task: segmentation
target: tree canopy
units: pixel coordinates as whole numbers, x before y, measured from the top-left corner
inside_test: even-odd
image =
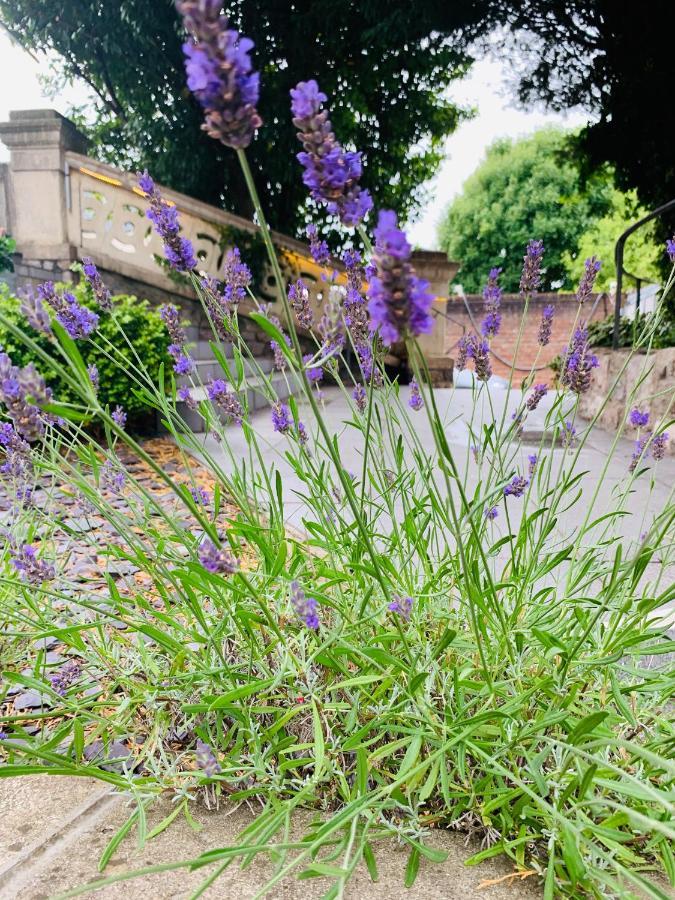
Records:
[[[638,204],[636,191],[624,193],[614,188],[610,195],[610,207],[604,215],[591,221],[588,227],[579,238],[575,253],[563,253],[563,260],[571,283],[577,283],[583,274],[585,259],[594,254],[604,263],[595,282],[598,290],[609,290],[616,279],[616,270],[614,258],[616,240],[628,226],[645,215],[647,211]],[[624,250],[624,269],[643,280],[659,283],[661,266],[665,255],[662,244],[657,237],[656,223],[652,221],[628,237]],[[629,278],[624,284],[624,288],[631,288],[632,282]]]
[[[254,63],[261,73],[260,111],[264,123],[249,151],[250,161],[259,178],[272,224],[287,231],[300,228],[306,196],[296,155],[299,149],[289,111],[289,90],[299,81],[315,77],[329,98],[331,119],[343,145],[365,151],[364,185],[373,193],[376,205],[395,207],[403,218],[414,212],[424,198],[424,183],[433,175],[442,157],[442,139],[453,131],[464,113],[445,97],[445,87],[467,70],[472,58],[433,28],[431,3],[412,4],[379,0],[294,0],[293,4],[267,0],[231,0],[224,4],[234,26],[255,40]],[[93,153],[112,163],[131,170],[147,167],[156,179],[196,197],[246,215],[252,213],[235,155],[201,132],[202,112],[186,87],[181,46],[184,36],[171,0],[71,0],[0,0],[0,22],[24,47],[58,53],[57,78],[82,78],[96,94],[95,110],[79,122],[93,142]],[[476,16],[471,0],[464,0],[445,21],[451,32]]]
[[[461,195],[452,202],[439,228],[439,242],[451,258],[462,262],[458,280],[468,292],[476,292],[481,288],[492,266],[500,266],[503,271],[501,282],[505,290],[517,291],[526,243],[531,239],[544,240],[544,288],[571,287],[568,271],[568,255],[576,253],[579,239],[594,219],[603,215],[610,209],[612,189],[610,175],[606,172],[583,187],[578,164],[563,154],[569,133],[558,129],[544,129],[527,138],[516,141],[498,140],[488,150],[484,160],[465,184]]]
[[[649,210],[675,198],[675,128],[669,91],[673,79],[672,42],[675,31],[675,4],[670,0],[654,0],[644,9],[616,0],[489,0],[488,22],[499,22],[504,58],[517,61],[518,94],[525,106],[541,103],[554,111],[580,107],[594,115],[596,119],[575,135],[572,145],[587,172],[611,163],[619,187],[624,190],[636,189],[641,203]],[[662,235],[675,226],[675,215],[671,215],[657,225]]]

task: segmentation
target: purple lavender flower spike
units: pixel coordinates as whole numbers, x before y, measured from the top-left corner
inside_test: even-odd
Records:
[[[393,601],[388,604],[388,610],[395,615],[399,616],[407,622],[410,618],[414,600],[408,596],[405,597],[395,596]]]
[[[553,319],[555,311],[555,307],[550,304],[543,308],[541,321],[538,334],[538,342],[540,346],[547,346],[550,341],[551,336]]]
[[[190,487],[190,493],[193,499],[198,506],[208,507],[210,503],[210,494],[202,487]]]
[[[511,481],[504,488],[504,496],[512,496],[518,498],[522,496],[529,483],[528,479],[522,476],[514,476]]]
[[[487,520],[494,521],[498,516],[498,508],[496,507],[486,508],[484,512],[484,515]]]
[[[361,255],[358,251],[348,250],[343,255],[343,262],[347,271],[347,286],[344,301],[344,316],[345,322],[357,350],[362,346],[367,346],[369,351],[371,342],[370,335],[371,331],[366,301],[363,292],[363,286],[364,272]]]
[[[481,381],[487,382],[492,375],[492,371],[490,357],[490,348],[487,339],[474,339],[469,345],[467,349],[468,355],[474,360],[474,367],[477,379]]]
[[[118,404],[115,409],[111,415],[113,421],[121,430],[125,427],[127,420],[127,415],[123,408]]]
[[[239,570],[239,564],[235,557],[228,551],[217,547],[210,539],[205,538],[199,547],[198,556],[200,563],[206,570],[212,574],[232,574]]]
[[[195,268],[197,262],[192,245],[188,239],[180,236],[180,227],[176,205],[170,205],[162,199],[161,193],[146,170],[138,179],[138,186],[148,197],[150,205],[146,212],[146,217],[153,222],[155,230],[163,240],[165,256],[169,264],[176,272],[183,273],[188,272]]]
[[[46,424],[56,421],[49,415],[41,410],[39,404],[50,403],[53,393],[31,363],[21,368],[13,365],[10,357],[5,352],[0,352],[0,400],[4,405],[18,435],[30,443],[44,436]]]
[[[71,338],[75,340],[88,338],[98,325],[98,317],[94,312],[79,304],[73,294],[65,290],[61,293],[57,293],[54,284],[50,282],[46,282],[37,288],[39,299],[45,302],[53,308],[56,314],[56,318]]]
[[[567,420],[563,425],[562,434],[562,443],[565,448],[570,448],[575,445],[577,432],[571,421]]]
[[[417,381],[413,378],[410,383],[410,396],[408,402],[410,408],[415,411],[420,411],[424,406],[424,401],[419,388]]]
[[[469,348],[471,347],[473,336],[465,336],[463,335],[457,343],[458,352],[455,362],[455,366],[459,371],[463,371],[466,367],[469,353]]]
[[[313,357],[313,354],[309,353],[303,356],[303,362],[305,365],[305,370],[308,380],[312,383],[317,383],[321,381],[324,374],[322,366],[311,366],[307,367]]]
[[[180,402],[184,402],[188,407],[190,409],[195,410],[198,406],[197,402],[193,396],[190,387],[184,386],[177,391],[177,397]]]
[[[28,544],[24,544],[19,547],[10,547],[11,563],[22,579],[28,583],[37,587],[46,581],[52,581],[55,577],[55,567],[50,563],[38,558],[34,547]]]
[[[648,448],[651,437],[651,432],[646,432],[635,441],[634,449],[629,466],[629,470],[632,474],[636,470],[638,463],[645,460],[648,452]]]
[[[311,597],[306,597],[305,593],[296,580],[291,583],[291,600],[295,613],[308,629],[313,630],[318,630],[320,623],[318,615],[318,604],[315,598]]]
[[[362,413],[365,411],[367,399],[367,395],[364,386],[359,383],[353,388],[352,396],[355,402],[357,409]]]
[[[474,461],[479,466],[481,459],[481,444],[477,445],[472,445],[471,450]]]
[[[177,0],[176,6],[191,40],[183,44],[188,87],[192,91],[205,112],[205,121],[202,127],[211,137],[234,149],[244,149],[249,145],[257,128],[262,124],[256,108],[259,96],[259,75],[252,70],[252,63],[249,55],[254,43],[228,27],[228,19],[222,15],[222,3],[211,0]]]
[[[569,346],[564,350],[561,383],[577,394],[585,393],[590,387],[592,370],[599,365],[597,357],[591,351],[588,336],[588,331],[583,322],[575,331]]]
[[[224,300],[229,306],[235,306],[246,298],[247,288],[251,285],[252,275],[250,268],[241,259],[240,250],[236,247],[232,247],[226,254],[223,265]]]
[[[86,257],[82,259],[83,271],[86,280],[93,291],[94,295],[99,306],[103,311],[108,312],[112,311],[112,301],[111,292],[106,288],[96,267],[91,258]]]
[[[309,300],[309,291],[302,279],[298,279],[295,283],[289,286],[288,293],[288,299],[295,313],[299,325],[307,330],[311,329],[313,322],[313,315]]]
[[[94,393],[98,393],[100,385],[100,380],[99,373],[98,369],[96,365],[92,363],[87,368],[87,373],[91,383]]]
[[[530,240],[527,246],[520,282],[520,293],[526,295],[535,293],[538,289],[541,283],[541,265],[544,252],[543,240]]]
[[[536,470],[538,462],[538,456],[535,454],[529,454],[528,457],[528,473],[531,479],[534,474]]]
[[[650,416],[648,411],[642,413],[637,407],[630,411],[629,420],[631,425],[636,428],[644,427],[648,425]]]
[[[196,744],[196,752],[195,757],[198,768],[202,770],[207,777],[211,778],[217,775],[222,771],[220,766],[211,747],[199,739]]]
[[[500,306],[502,297],[502,290],[498,283],[498,279],[501,272],[501,268],[493,268],[489,274],[488,281],[483,291],[485,317],[481,326],[481,330],[483,337],[488,338],[496,336],[500,330],[501,320]]]
[[[377,329],[385,345],[389,345],[401,339],[408,333],[414,336],[430,332],[433,326],[433,320],[430,311],[433,297],[428,291],[428,283],[417,277],[410,262],[411,248],[403,231],[398,228],[396,213],[389,210],[381,210],[375,234],[376,243],[373,258],[375,262],[377,274],[371,279],[368,290],[371,327],[374,333]]]
[[[181,311],[175,304],[163,304],[159,310],[160,317],[164,323],[166,327],[173,344],[182,347],[186,342],[187,338],[181,320]]]
[[[293,422],[288,405],[278,401],[272,406],[272,422],[275,431],[280,433],[285,434],[291,429]]]
[[[48,313],[44,306],[41,296],[33,290],[32,286],[28,286],[19,292],[21,300],[20,310],[34,329],[48,337],[52,335],[52,330],[51,321]]]
[[[126,477],[124,471],[118,467],[110,460],[106,460],[101,469],[100,482],[102,488],[115,494],[119,494],[123,491],[126,481]]]
[[[326,241],[319,238],[318,231],[316,225],[311,224],[306,227],[306,235],[310,243],[310,252],[313,259],[319,266],[327,266],[330,261],[330,252]]]
[[[594,256],[585,260],[585,269],[576,294],[579,304],[583,304],[591,298],[595,281],[602,265],[601,261]]]
[[[527,410],[534,411],[543,397],[547,394],[548,388],[545,383],[539,383],[534,386],[532,394],[528,398],[526,402]]]
[[[672,264],[675,263],[675,236],[671,239],[666,240],[666,251]]]
[[[241,425],[243,421],[244,411],[240,400],[235,392],[229,390],[226,382],[222,379],[213,379],[206,387],[208,398],[219,408],[237,425]]]
[[[297,157],[304,168],[303,181],[315,201],[325,203],[330,214],[338,216],[345,226],[357,226],[373,206],[370,194],[358,185],[362,170],[360,153],[344,150],[336,139],[327,111],[321,108],[328,96],[321,92],[315,80],[298,83],[295,89],[291,89],[293,123],[298,130],[298,138],[304,147]]]
[[[53,690],[60,696],[65,696],[68,690],[78,679],[81,673],[81,663],[74,659],[69,659],[57,672],[49,675],[49,679]]]
[[[653,437],[651,443],[651,447],[650,447],[652,456],[655,461],[659,461],[664,458],[669,437],[669,432],[661,432]]]

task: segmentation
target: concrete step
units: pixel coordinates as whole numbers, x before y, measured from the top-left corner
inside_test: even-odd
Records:
[[[227,378],[220,364],[213,356],[199,357],[193,357],[195,364],[195,369],[192,375],[192,380],[199,380],[205,383],[216,378]],[[258,371],[268,374],[274,370],[274,360],[261,357],[256,359],[254,363],[247,360],[243,360],[243,368],[246,377],[258,377]],[[178,376],[177,381],[180,385],[189,384],[191,380],[189,376]],[[236,373],[236,367],[232,359],[226,357],[232,372]]]

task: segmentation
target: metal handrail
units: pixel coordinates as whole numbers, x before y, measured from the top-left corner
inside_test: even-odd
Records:
[[[649,221],[660,216],[668,210],[675,207],[675,198],[667,203],[659,207],[630,226],[619,237],[615,246],[615,261],[617,284],[615,302],[613,333],[613,340],[612,345],[614,350],[618,349],[621,311],[621,305],[622,283],[624,274],[635,279],[639,290],[640,282],[649,280],[639,278],[626,271],[623,266],[624,247],[629,236]]]

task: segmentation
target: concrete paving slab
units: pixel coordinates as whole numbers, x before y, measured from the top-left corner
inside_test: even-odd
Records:
[[[1,900],[47,900],[75,887],[136,869],[193,858],[208,850],[233,845],[239,832],[251,821],[251,814],[245,807],[233,808],[223,804],[218,811],[209,811],[195,802],[191,807],[192,814],[202,827],[196,832],[182,816],[140,850],[133,833],[122,843],[102,875],[97,868],[102,851],[127,817],[130,809],[121,797],[101,815],[93,814],[85,827],[64,827],[57,853],[29,858],[11,880],[5,880],[0,887]],[[440,900],[444,898],[499,900],[526,900],[543,896],[535,877],[511,878],[514,868],[506,860],[492,860],[475,867],[466,867],[463,862],[479,848],[457,833],[433,832],[428,843],[449,852],[448,860],[438,865],[422,860],[418,879],[410,891],[403,884],[408,852],[387,841],[375,848],[380,878],[375,885],[363,866],[355,874],[344,896],[349,900],[378,900],[384,895],[393,900]],[[138,897],[168,900],[187,899],[214,870],[215,865],[192,872],[180,870],[155,873],[86,892],[83,897],[104,900],[127,900]],[[272,864],[261,857],[244,869],[233,863],[202,896],[208,900],[253,898],[276,872]],[[284,900],[311,900],[322,897],[330,884],[325,878],[297,881],[289,877],[271,890],[268,897]],[[58,778],[52,778],[53,788],[26,777],[22,789],[25,811],[35,814],[58,792]],[[147,819],[149,831],[173,809],[167,800],[152,808]],[[494,886],[480,887],[484,881],[499,881]],[[99,790],[95,783],[89,789]]]

